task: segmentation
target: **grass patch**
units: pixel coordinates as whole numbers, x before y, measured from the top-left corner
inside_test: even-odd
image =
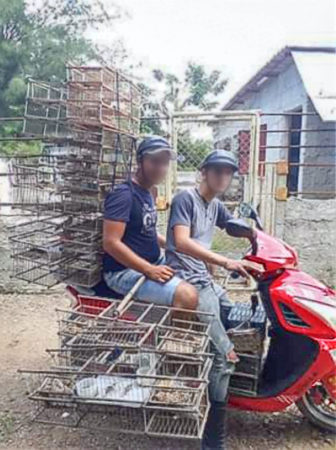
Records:
[[[6,412],[4,413],[0,413],[0,443],[2,442],[6,442],[9,436],[12,432],[14,428],[14,419],[13,417],[10,413]]]

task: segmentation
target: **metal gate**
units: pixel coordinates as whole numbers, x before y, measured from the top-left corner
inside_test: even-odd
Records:
[[[173,194],[179,190],[195,185],[199,180],[198,166],[205,155],[214,148],[223,148],[232,152],[238,161],[239,169],[230,189],[222,199],[229,209],[234,210],[241,201],[249,202],[257,209],[267,232],[282,236],[281,227],[284,223],[286,212],[286,202],[292,198],[307,199],[328,199],[335,198],[336,124],[323,122],[315,111],[266,112],[256,111],[222,111],[220,112],[177,112],[173,114],[171,121],[172,142],[178,153],[178,158],[168,179],[166,189],[169,204]]]
[[[190,188],[198,184],[200,180],[199,166],[204,157],[214,148],[223,148],[232,152],[239,162],[239,170],[233,180],[231,188],[221,199],[234,214],[239,204],[243,201],[251,203],[258,207],[258,177],[259,157],[257,149],[259,149],[259,124],[260,118],[258,112],[252,111],[223,111],[221,112],[175,112],[171,119],[171,126],[169,131],[172,143],[178,154],[177,161],[173,163],[165,185],[160,188],[161,195],[166,198],[168,207],[166,211],[161,213],[161,220],[162,228],[166,227],[171,202],[174,194],[181,190]],[[246,241],[231,238],[218,230],[214,236],[212,250],[238,259],[246,248]]]
[[[173,172],[170,178],[171,187],[170,192],[175,192],[195,184],[199,181],[198,169],[201,162],[207,153],[216,148],[223,148],[232,152],[239,163],[239,170],[234,179],[230,190],[222,199],[231,210],[242,201],[250,202],[256,206],[257,192],[258,185],[257,180],[259,161],[259,156],[257,150],[259,146],[259,127],[260,118],[258,112],[252,111],[224,111],[220,112],[177,112],[172,115],[172,142],[178,153],[177,161],[173,168]]]

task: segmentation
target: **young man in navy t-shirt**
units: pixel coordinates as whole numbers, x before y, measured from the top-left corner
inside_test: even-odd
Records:
[[[196,310],[198,299],[197,291],[193,286],[174,275],[174,270],[167,266],[159,248],[165,246],[165,238],[157,233],[156,227],[157,221],[157,213],[151,189],[162,182],[167,174],[171,158],[175,158],[175,153],[166,140],[158,136],[151,136],[142,141],[137,150],[137,158],[138,168],[134,178],[119,185],[109,193],[105,201],[103,241],[104,252],[103,266],[104,278],[108,286],[113,290],[123,295],[127,294],[142,275],[146,276],[145,282],[140,286],[135,295],[136,299],[163,305]]]

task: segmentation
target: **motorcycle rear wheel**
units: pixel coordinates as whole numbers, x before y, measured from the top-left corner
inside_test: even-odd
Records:
[[[329,395],[321,383],[320,383],[313,386],[301,399],[296,402],[296,404],[301,413],[309,420],[309,422],[321,429],[336,434],[336,403]]]

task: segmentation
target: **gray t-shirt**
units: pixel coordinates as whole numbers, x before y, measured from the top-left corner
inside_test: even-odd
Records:
[[[231,214],[221,202],[216,198],[209,203],[203,199],[197,189],[194,189],[182,191],[175,196],[172,203],[167,232],[166,257],[167,264],[176,270],[178,276],[188,281],[192,284],[200,284],[204,286],[208,285],[211,281],[211,277],[208,271],[207,265],[202,261],[185,254],[176,251],[173,229],[175,225],[184,225],[190,227],[191,233],[191,237],[205,248],[210,249],[212,241],[214,230],[216,226],[222,229],[226,227],[227,221],[233,218]]]

